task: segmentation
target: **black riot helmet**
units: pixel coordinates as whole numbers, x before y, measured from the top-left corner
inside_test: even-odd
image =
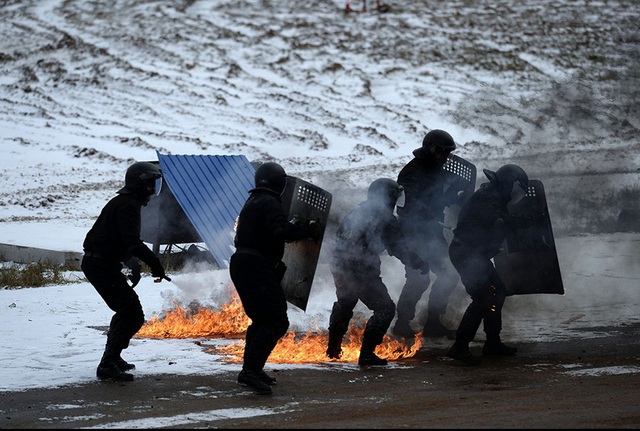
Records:
[[[404,187],[395,181],[389,178],[378,178],[371,183],[368,189],[367,196],[367,200],[393,210],[395,206],[402,207],[404,206]]]
[[[417,152],[423,157],[434,158],[442,165],[445,163],[450,153],[456,149],[456,145],[451,135],[446,131],[438,129],[434,129],[427,133],[423,139],[421,148],[414,151],[415,156]]]
[[[120,193],[129,193],[134,194],[146,201],[154,194],[159,194],[162,186],[162,174],[160,169],[157,165],[150,162],[136,162],[127,169],[125,176],[125,186],[117,192]]]
[[[491,183],[495,185],[500,195],[508,201],[515,203],[524,197],[527,191],[529,184],[528,174],[519,166],[515,164],[506,164],[494,172],[487,169],[483,169],[485,174]]]
[[[255,188],[266,188],[280,194],[284,192],[286,185],[286,180],[287,176],[283,167],[277,163],[273,162],[265,162],[256,169],[254,180],[255,179]]]

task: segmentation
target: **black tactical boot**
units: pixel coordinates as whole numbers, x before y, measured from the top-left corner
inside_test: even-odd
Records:
[[[517,352],[517,348],[508,346],[504,344],[499,340],[495,341],[491,341],[487,340],[484,345],[482,351],[483,355],[492,356],[514,356]]]
[[[133,375],[125,372],[118,366],[118,359],[120,356],[121,349],[116,349],[107,345],[104,352],[96,373],[97,377],[101,380],[128,381],[133,381],[134,377]]]
[[[277,384],[277,382],[276,378],[270,376],[263,371],[260,372],[260,377],[263,382],[270,386],[273,386]]]
[[[341,344],[342,346],[342,336],[339,336],[330,330],[329,333],[329,340],[327,349],[326,354],[329,358],[334,359],[339,359],[342,354]]]
[[[372,352],[365,352],[367,353],[361,351],[358,362],[359,366],[383,366],[388,364],[387,360],[379,357]]]
[[[468,345],[468,343],[464,343],[457,341],[451,346],[448,352],[447,356],[453,359],[458,360],[465,364],[465,365],[474,366],[480,365],[481,361],[470,352]]]
[[[267,395],[272,394],[271,386],[263,381],[262,371],[248,370],[243,370],[238,374],[237,382],[239,385],[248,386],[255,390],[256,393],[262,395]]]
[[[342,354],[342,350],[340,346],[336,347],[329,346],[327,349],[326,354],[330,359],[340,359],[340,358]]]
[[[387,365],[387,360],[379,357],[374,353],[377,346],[382,340],[382,337],[377,337],[371,329],[367,327],[364,333],[359,357],[358,364],[361,366],[382,366]]]
[[[135,364],[131,363],[129,363],[123,359],[119,356],[115,361],[119,369],[123,371],[128,371],[134,369],[135,369]]]
[[[134,381],[134,376],[121,370],[114,362],[108,363],[103,363],[101,362],[97,369],[96,376],[101,380],[126,381]]]

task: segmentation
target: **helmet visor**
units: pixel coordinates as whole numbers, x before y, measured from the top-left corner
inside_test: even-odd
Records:
[[[525,186],[519,181],[515,181],[513,184],[511,192],[511,203],[517,203],[525,197],[527,190]]]
[[[396,201],[396,207],[403,208],[405,204],[405,194],[404,189],[401,185],[400,187],[400,192],[398,197]]]
[[[451,150],[446,148],[439,147],[435,147],[434,149],[434,153],[433,154],[436,160],[439,165],[445,165],[448,160],[451,153]]]
[[[434,149],[435,154],[444,155],[448,156],[453,150],[454,149],[450,148],[439,146],[435,146]]]
[[[289,182],[289,179],[292,178],[288,175],[284,175],[284,179],[282,182],[281,190],[279,194],[281,195],[279,196],[283,196]]]
[[[162,189],[163,182],[163,178],[161,177],[160,177],[155,180],[155,188],[154,188],[156,197],[157,195],[158,197]]]
[[[143,189],[146,193],[147,196],[159,195],[162,188],[162,176],[157,178],[151,178],[142,180],[142,185]]]

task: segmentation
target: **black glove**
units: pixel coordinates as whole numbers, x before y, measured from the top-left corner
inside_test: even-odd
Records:
[[[320,224],[316,220],[312,220],[308,222],[309,232],[309,237],[316,242],[319,241],[322,235],[322,230]]]
[[[124,265],[130,269],[130,274],[127,276],[132,283],[131,288],[135,288],[139,282],[141,278],[141,266],[139,261],[136,257],[131,257],[130,259],[124,262]]]
[[[165,271],[159,260],[157,260],[149,267],[151,268],[152,276],[158,280],[165,279],[168,281],[172,281],[171,280],[165,273]]]

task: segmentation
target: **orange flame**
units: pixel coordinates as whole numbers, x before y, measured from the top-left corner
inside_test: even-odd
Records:
[[[243,336],[251,321],[245,314],[240,300],[235,291],[230,303],[224,304],[218,312],[202,307],[194,314],[178,306],[172,311],[167,312],[163,320],[156,316],[147,321],[135,336],[139,338],[195,338],[199,337],[216,338],[239,338]],[[269,357],[269,363],[313,363],[330,361],[325,352],[328,344],[328,331],[317,330],[317,332],[309,331],[304,334],[289,331],[278,343]],[[421,336],[419,332],[413,341],[412,345],[385,335],[382,342],[376,349],[376,355],[389,360],[395,360],[414,356],[421,347]],[[366,322],[355,322],[343,339],[341,359],[331,362],[357,362]],[[244,350],[244,340],[222,346],[207,348],[206,352],[226,356],[225,360],[229,362],[241,362]]]
[[[220,338],[238,338],[245,332],[251,321],[244,312],[239,297],[235,296],[231,301],[221,307],[220,311],[215,311],[205,308],[201,308],[194,314],[177,305],[173,311],[168,311],[163,319],[155,316],[146,322],[135,336],[139,338],[193,338],[197,337]]]
[[[314,363],[331,361],[332,362],[357,362],[359,356],[362,337],[364,330],[363,328],[352,327],[343,340],[341,358],[337,360],[328,358],[325,353],[328,343],[328,332],[324,331],[319,333],[309,331],[303,335],[290,331],[279,341],[269,357],[269,362],[276,363]],[[412,346],[408,345],[387,335],[384,336],[383,341],[376,349],[376,353],[379,357],[391,360],[413,357],[421,347],[421,334],[417,334]],[[244,342],[242,341],[223,346],[207,349],[207,352],[230,356],[226,360],[230,362],[240,362],[244,349]]]

